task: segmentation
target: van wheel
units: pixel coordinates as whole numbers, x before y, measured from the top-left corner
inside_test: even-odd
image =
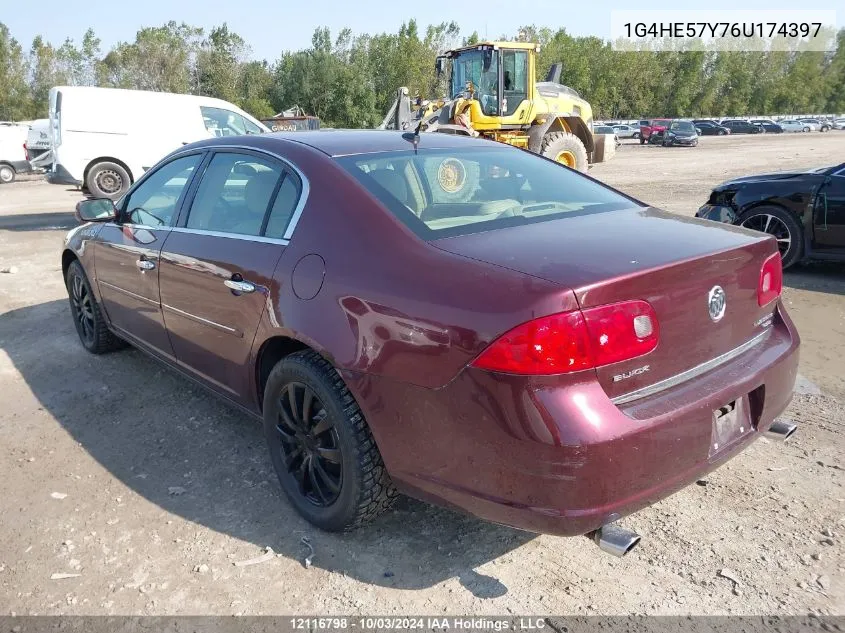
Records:
[[[398,494],[386,470],[377,446],[360,409],[340,376],[331,364],[314,351],[308,350],[287,356],[276,365],[268,377],[264,393],[264,429],[273,464],[282,488],[293,506],[303,517],[316,526],[326,531],[349,531],[371,521],[391,506]]]
[[[131,179],[129,174],[124,167],[115,163],[106,161],[95,164],[89,171],[86,180],[86,185],[91,194],[97,198],[106,198],[117,199],[127,191],[131,183]]]
[[[0,167],[0,183],[4,184],[8,184],[14,182],[16,175],[16,171],[10,166],[3,163]]]

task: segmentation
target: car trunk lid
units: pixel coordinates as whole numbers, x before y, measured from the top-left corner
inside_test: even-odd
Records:
[[[679,216],[649,208],[642,208],[570,217],[433,241],[434,245],[446,251],[527,273],[571,288],[582,309],[635,299],[649,301],[657,315],[660,331],[659,347],[644,356],[597,368],[598,380],[612,399],[679,374],[736,349],[767,328],[766,315],[773,313],[773,305],[761,308],[757,301],[757,286],[763,261],[777,250],[771,237],[728,225]],[[718,285],[726,295],[725,315],[715,321],[709,314],[710,293]]]

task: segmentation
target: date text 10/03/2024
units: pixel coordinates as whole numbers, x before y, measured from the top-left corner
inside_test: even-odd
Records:
[[[538,630],[547,628],[544,618],[528,617],[495,618],[467,617],[433,617],[358,617],[354,618],[340,617],[294,617],[289,620],[293,630],[301,630],[390,630],[499,631],[520,630]]]

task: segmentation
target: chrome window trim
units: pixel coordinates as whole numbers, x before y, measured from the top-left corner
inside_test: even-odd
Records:
[[[259,147],[240,145],[209,144],[201,147],[194,147],[189,150],[178,151],[167,157],[167,161],[178,158],[182,153],[187,154],[198,151],[237,150],[260,153],[271,157],[279,161],[287,168],[297,175],[300,181],[300,196],[284,234],[281,239],[277,238],[265,238],[261,236],[253,236],[253,241],[270,241],[274,243],[287,244],[291,238],[303,211],[310,193],[310,182],[303,172],[293,163],[288,159],[274,152]],[[245,238],[250,237],[235,234],[216,232],[217,236]],[[209,231],[202,231],[207,234],[214,233]],[[182,227],[172,227],[176,230]],[[198,231],[202,230],[192,229]]]
[[[722,365],[737,357],[764,341],[770,333],[769,328],[741,345],[721,355],[676,375],[653,384],[610,399],[614,405],[625,404],[660,392],[688,381]]]
[[[111,221],[111,225],[130,228],[135,229],[141,229],[161,231],[171,231],[174,227],[167,225],[153,226],[126,222],[119,224]]]
[[[240,239],[240,240],[264,243],[268,243],[282,245],[289,245],[289,239],[272,238],[243,234],[182,227],[173,227],[169,230],[173,232],[191,234],[206,235],[216,237]]]

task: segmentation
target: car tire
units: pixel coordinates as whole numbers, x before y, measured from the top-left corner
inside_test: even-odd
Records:
[[[68,293],[71,312],[79,339],[85,349],[93,354],[101,354],[117,350],[128,346],[124,341],[112,333],[107,324],[82,266],[78,261],[73,261],[68,268],[65,281]]]
[[[720,136],[725,135],[725,131],[723,130],[718,130],[716,134]]]
[[[540,154],[545,157],[582,172],[586,172],[588,168],[588,156],[586,148],[583,143],[578,137],[571,133],[565,132],[550,132],[543,137]],[[573,164],[571,164],[560,158],[565,154]]]
[[[810,132],[811,131],[810,127],[806,126],[808,127],[804,127],[802,131],[806,133]]]
[[[15,181],[16,177],[16,172],[14,168],[9,165],[5,164],[0,164],[0,184],[9,184]]]
[[[631,138],[634,139],[639,139],[640,137],[640,132],[634,132]]]
[[[823,126],[822,126],[820,131],[822,132],[826,132],[830,130],[829,126],[825,125]]]
[[[307,350],[287,356],[274,367],[267,380],[264,392],[264,429],[273,464],[281,486],[294,508],[313,525],[330,532],[350,531],[371,521],[388,509],[398,496],[370,430],[356,401],[333,366],[315,351]]]
[[[802,259],[804,249],[803,230],[795,217],[789,212],[780,207],[770,206],[758,206],[742,214],[737,222],[740,226],[768,233],[778,239],[778,247],[781,252],[782,264],[784,269],[788,268]],[[788,243],[783,241],[787,239]]]
[[[86,179],[86,186],[91,195],[96,198],[109,198],[115,200],[124,194],[129,188],[131,184],[131,178],[127,170],[122,166],[116,163],[108,161],[103,161],[96,164],[89,169]]]

